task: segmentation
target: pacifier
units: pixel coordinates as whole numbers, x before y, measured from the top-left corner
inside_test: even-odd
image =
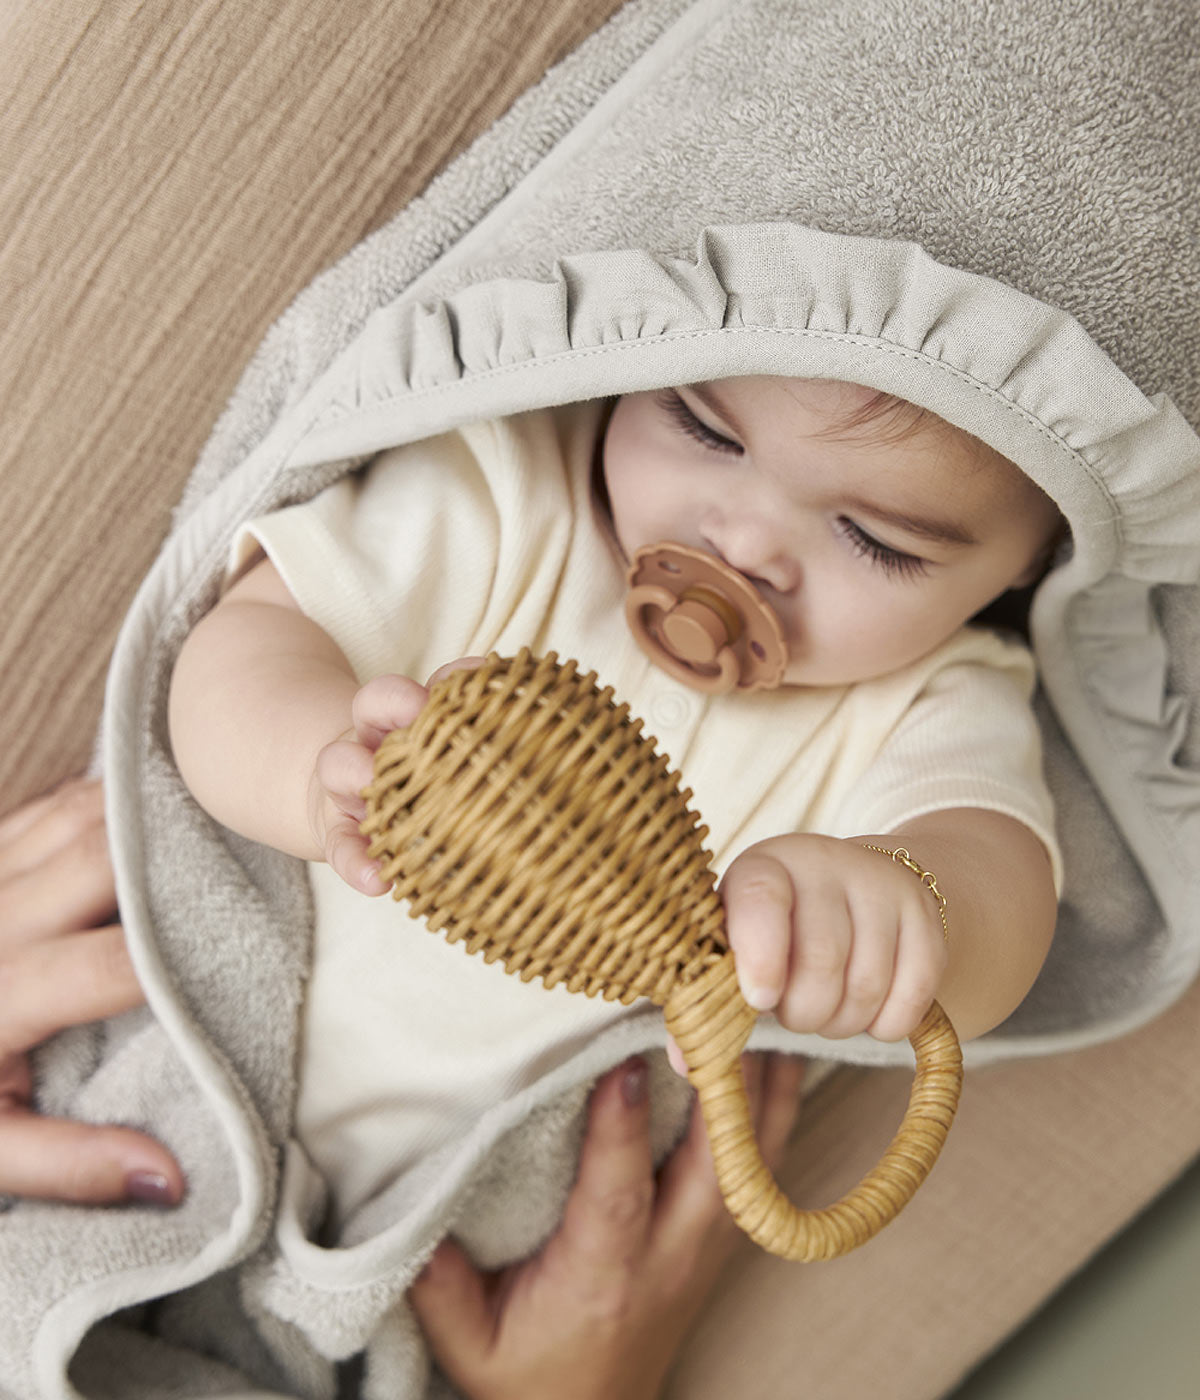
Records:
[[[710,694],[775,688],[783,681],[788,654],[782,625],[767,601],[743,575],[711,554],[675,543],[664,542],[638,550],[626,577],[630,587],[625,606],[626,619],[640,648],[664,671],[695,689]]]

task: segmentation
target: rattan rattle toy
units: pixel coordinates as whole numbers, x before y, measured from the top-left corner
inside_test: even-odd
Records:
[[[525,651],[510,661],[493,655],[476,670],[455,672],[439,684],[413,726],[386,736],[378,751],[363,829],[394,893],[431,927],[518,976],[627,1004],[644,995],[661,1007],[699,1096],[722,1192],[731,1214],[746,1233],[771,1252],[796,1260],[831,1259],[867,1241],[905,1205],[934,1163],[953,1118],[961,1084],[961,1058],[954,1032],[936,1003],[911,1038],[918,1066],[905,1119],[880,1163],[845,1197],[826,1210],[800,1211],[782,1194],[758,1152],[739,1059],[757,1016],[740,995],[702,827],[668,762],[612,693],[551,654],[538,660]]]

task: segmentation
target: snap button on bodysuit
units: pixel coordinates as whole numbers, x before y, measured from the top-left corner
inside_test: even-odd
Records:
[[[700,702],[686,696],[678,690],[659,693],[651,701],[648,718],[658,728],[670,731],[677,729],[691,719]]]
[[[638,550],[627,576],[630,588],[625,607],[627,621],[640,648],[667,673],[695,689],[712,694],[773,688],[783,681],[788,653],[781,623],[766,600],[743,575],[712,555],[678,544],[666,542]]]

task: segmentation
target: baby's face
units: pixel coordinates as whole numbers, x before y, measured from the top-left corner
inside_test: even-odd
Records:
[[[911,434],[890,442],[885,428],[870,422],[845,437],[835,431],[873,391],[838,381],[750,377],[627,396],[617,402],[605,437],[603,465],[617,539],[628,557],[644,545],[670,540],[712,552],[747,576],[772,605],[784,626],[789,646],[788,682],[807,685],[842,685],[887,674],[928,653],[1001,592],[1032,580],[1059,520],[1053,504],[1018,469],[939,420],[921,423]]]

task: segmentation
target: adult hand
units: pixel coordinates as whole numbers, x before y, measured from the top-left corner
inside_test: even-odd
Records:
[[[720,1198],[700,1114],[695,1111],[688,1135],[656,1177],[650,1154],[645,1066],[635,1059],[604,1076],[593,1093],[579,1172],[558,1231],[534,1258],[495,1274],[481,1275],[452,1241],[443,1241],[412,1289],[410,1298],[438,1364],[470,1400],[585,1400],[655,1400],[686,1331],[710,1291],[738,1236]],[[784,1056],[749,1056],[744,1063],[764,1159],[776,1165],[795,1121],[803,1062]]]
[[[105,831],[102,792],[97,782],[75,781],[16,810],[0,821],[0,1193],[100,1204],[136,1199],[170,1205],[182,1199],[184,1184],[180,1167],[162,1145],[134,1130],[39,1117],[31,1106],[32,1082],[27,1052],[57,1031],[126,1011],[144,1001],[116,917],[116,902]]]

